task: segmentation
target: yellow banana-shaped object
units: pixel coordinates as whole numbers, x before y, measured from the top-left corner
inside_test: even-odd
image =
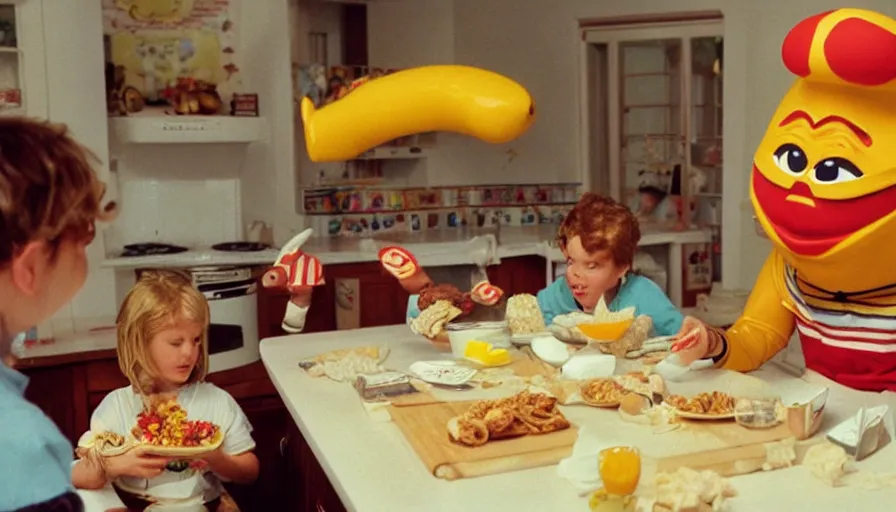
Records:
[[[494,72],[472,67],[455,65],[438,65],[408,69],[375,79],[353,91],[343,98],[318,110],[308,96],[302,100],[301,108],[306,144],[310,159],[315,162],[336,161],[351,159],[372,148],[402,136],[434,131],[447,131],[471,136],[495,144],[509,142],[524,133],[533,122],[535,114],[534,103],[528,91],[515,81]]]

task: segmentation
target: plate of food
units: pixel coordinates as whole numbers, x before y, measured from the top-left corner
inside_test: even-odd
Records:
[[[611,378],[600,378],[589,380],[583,383],[580,388],[580,393],[584,402],[589,405],[602,408],[614,408],[619,406],[622,399],[628,392],[624,386],[615,379]]]
[[[735,418],[735,410],[736,398],[726,393],[718,391],[700,393],[689,399],[680,395],[671,395],[665,399],[665,403],[669,405],[679,417],[696,420],[729,420]]]
[[[222,445],[224,435],[219,426],[207,421],[187,419],[187,413],[173,398],[154,404],[138,415],[137,422],[131,433],[138,441],[139,445],[148,453],[167,457],[192,457],[216,450]]]

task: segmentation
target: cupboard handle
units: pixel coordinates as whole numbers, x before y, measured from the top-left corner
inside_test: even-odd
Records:
[[[282,457],[286,457],[286,449],[288,445],[288,438],[289,437],[286,436],[282,437],[279,443],[279,450]]]
[[[326,512],[325,508],[323,506],[319,500],[318,500],[316,504],[316,511],[319,512]]]

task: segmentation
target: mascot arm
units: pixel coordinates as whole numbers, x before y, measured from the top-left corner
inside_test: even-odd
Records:
[[[783,288],[784,266],[783,259],[774,251],[766,261],[761,270],[742,315],[722,336],[724,340],[724,351],[716,360],[716,366],[743,372],[755,370],[773,357],[786,346],[794,330],[795,322],[793,314],[785,305],[785,293]]]

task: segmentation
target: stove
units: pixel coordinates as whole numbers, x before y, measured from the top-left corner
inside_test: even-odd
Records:
[[[134,257],[156,255],[176,254],[188,251],[188,248],[171,244],[150,242],[146,243],[138,243],[125,245],[121,257]]]
[[[235,241],[233,242],[227,242],[215,244],[211,248],[215,250],[227,252],[255,252],[264,250],[269,248],[269,245],[258,242]]]

